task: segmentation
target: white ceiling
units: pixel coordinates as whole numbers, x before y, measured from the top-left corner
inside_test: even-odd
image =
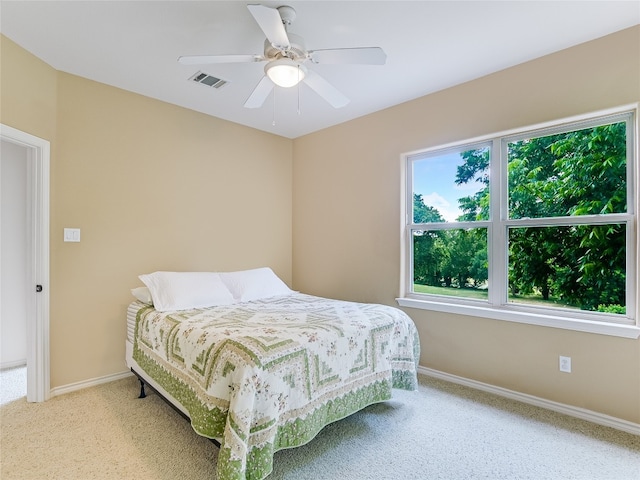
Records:
[[[294,138],[425,95],[640,23],[640,0],[614,1],[267,1],[14,1],[0,0],[0,32],[59,71],[63,71],[282,136]],[[388,56],[386,65],[310,65],[351,100],[347,106],[335,110],[306,85],[287,89],[277,87],[260,109],[247,109],[242,106],[263,74],[263,63],[191,66],[179,65],[176,60],[179,55],[219,54],[262,54],[264,35],[246,7],[247,3],[260,3],[274,8],[284,4],[294,7],[298,15],[289,31],[304,37],[308,49],[373,46],[382,47]],[[219,91],[187,80],[199,70],[230,82]]]

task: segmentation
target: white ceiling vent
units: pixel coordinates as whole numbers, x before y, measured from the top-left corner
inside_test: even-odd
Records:
[[[214,88],[218,89],[227,84],[227,81],[213,76],[199,71],[192,76],[189,80]]]

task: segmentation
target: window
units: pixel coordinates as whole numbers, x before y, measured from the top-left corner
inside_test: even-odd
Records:
[[[405,155],[407,188],[405,215],[406,220],[404,249],[405,273],[401,305],[467,313],[504,319],[562,326],[592,331],[589,326],[594,323],[636,327],[637,235],[635,185],[637,128],[634,109],[628,109],[506,134]],[[636,337],[640,329],[633,328]]]

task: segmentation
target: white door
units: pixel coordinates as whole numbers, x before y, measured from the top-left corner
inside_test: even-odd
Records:
[[[28,218],[27,205],[28,148],[5,140],[0,140],[0,219],[1,223],[0,234],[0,351],[0,368],[9,368],[27,364],[27,328],[28,274],[27,253]],[[26,394],[26,381],[23,394]]]
[[[45,140],[5,125],[0,124],[0,145],[6,146],[8,152],[17,152],[27,164],[24,172],[26,196],[25,202],[26,224],[24,259],[24,290],[26,321],[27,396],[29,402],[39,402],[47,400],[50,394],[49,348],[49,187],[50,143]],[[15,260],[14,255],[5,257],[5,249],[2,248],[1,268]],[[0,295],[5,295],[5,288],[0,284]],[[0,228],[5,228],[4,223],[0,221]],[[2,282],[6,281],[3,270]],[[0,238],[4,239],[4,235],[0,231]],[[0,155],[5,156],[1,150]],[[0,302],[5,303],[1,297]]]

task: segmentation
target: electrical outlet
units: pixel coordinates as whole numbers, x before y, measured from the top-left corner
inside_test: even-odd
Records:
[[[563,356],[559,356],[559,371],[567,373],[571,373],[571,357]]]

